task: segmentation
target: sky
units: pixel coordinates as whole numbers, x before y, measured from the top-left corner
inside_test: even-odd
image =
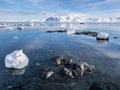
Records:
[[[41,19],[54,16],[61,16],[74,15],[78,15],[82,17],[90,17],[94,18],[103,17],[119,17],[120,15],[120,0],[0,0],[0,21],[24,21],[32,19]]]

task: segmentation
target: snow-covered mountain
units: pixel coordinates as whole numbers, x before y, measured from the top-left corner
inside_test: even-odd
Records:
[[[115,18],[98,18],[97,22],[119,22],[119,20]]]
[[[57,17],[50,17],[46,19],[46,22],[53,22],[51,21],[56,22],[85,22],[86,20],[87,19],[79,16],[59,16]]]
[[[34,20],[34,19],[29,20],[29,22],[64,22],[64,23],[68,22],[72,23],[76,22],[80,23],[91,22],[102,23],[115,22],[120,22],[120,17],[116,18],[90,18],[78,16],[74,16],[70,15],[72,16],[59,16],[49,17],[45,19],[38,20]]]

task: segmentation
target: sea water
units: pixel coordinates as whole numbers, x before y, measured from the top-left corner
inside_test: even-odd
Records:
[[[120,82],[120,24],[118,23],[98,23],[78,24],[80,23],[74,24],[65,23],[61,24],[57,23],[49,24],[41,24],[37,23],[36,26],[32,27],[28,26],[24,26],[24,30],[17,30],[15,26],[14,26],[13,30],[8,30],[5,28],[0,28],[0,90],[10,90],[8,89],[14,90],[18,89],[23,90],[21,89],[28,90],[62,90],[60,89],[67,90],[89,90],[92,85],[96,87],[96,84],[102,86],[100,87],[107,88],[104,90],[119,90]],[[52,58],[57,56],[61,56],[67,58],[72,58],[75,62],[79,62],[83,61],[94,65],[96,69],[94,73],[81,76],[77,78],[72,79],[68,78],[64,78],[61,76],[59,76],[59,69],[52,64],[51,59]],[[23,48],[23,52],[27,55],[29,59],[29,63],[27,67],[21,71],[22,70],[10,70],[5,68],[5,65],[4,60],[6,55],[14,51],[15,50],[19,50]],[[109,35],[109,41],[97,41],[95,37],[84,35],[68,35],[65,33],[48,33],[45,31],[50,30],[59,30],[57,29],[74,30],[79,32],[86,31],[103,32],[107,32]],[[42,67],[48,67],[54,71],[56,75],[57,78],[48,80],[44,80],[41,76],[40,68]],[[13,38],[16,37],[18,38]]]

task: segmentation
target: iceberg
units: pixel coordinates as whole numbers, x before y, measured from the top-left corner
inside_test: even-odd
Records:
[[[75,34],[75,30],[68,30],[67,33],[69,35]]]
[[[109,38],[109,34],[104,32],[102,32],[97,35],[97,40],[107,40],[108,42]]]
[[[21,69],[27,66],[28,64],[28,58],[23,52],[23,50],[16,50],[6,56],[5,59],[5,64],[6,68],[10,68]]]

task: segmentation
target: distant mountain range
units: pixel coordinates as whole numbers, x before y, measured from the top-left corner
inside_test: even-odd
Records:
[[[70,23],[77,22],[81,23],[88,22],[100,22],[98,23],[103,22],[103,23],[106,22],[120,22],[120,17],[114,18],[90,18],[78,16],[58,16],[54,17],[49,17],[45,19],[40,20],[36,20],[32,19],[34,20],[29,20],[29,22],[72,22]]]

